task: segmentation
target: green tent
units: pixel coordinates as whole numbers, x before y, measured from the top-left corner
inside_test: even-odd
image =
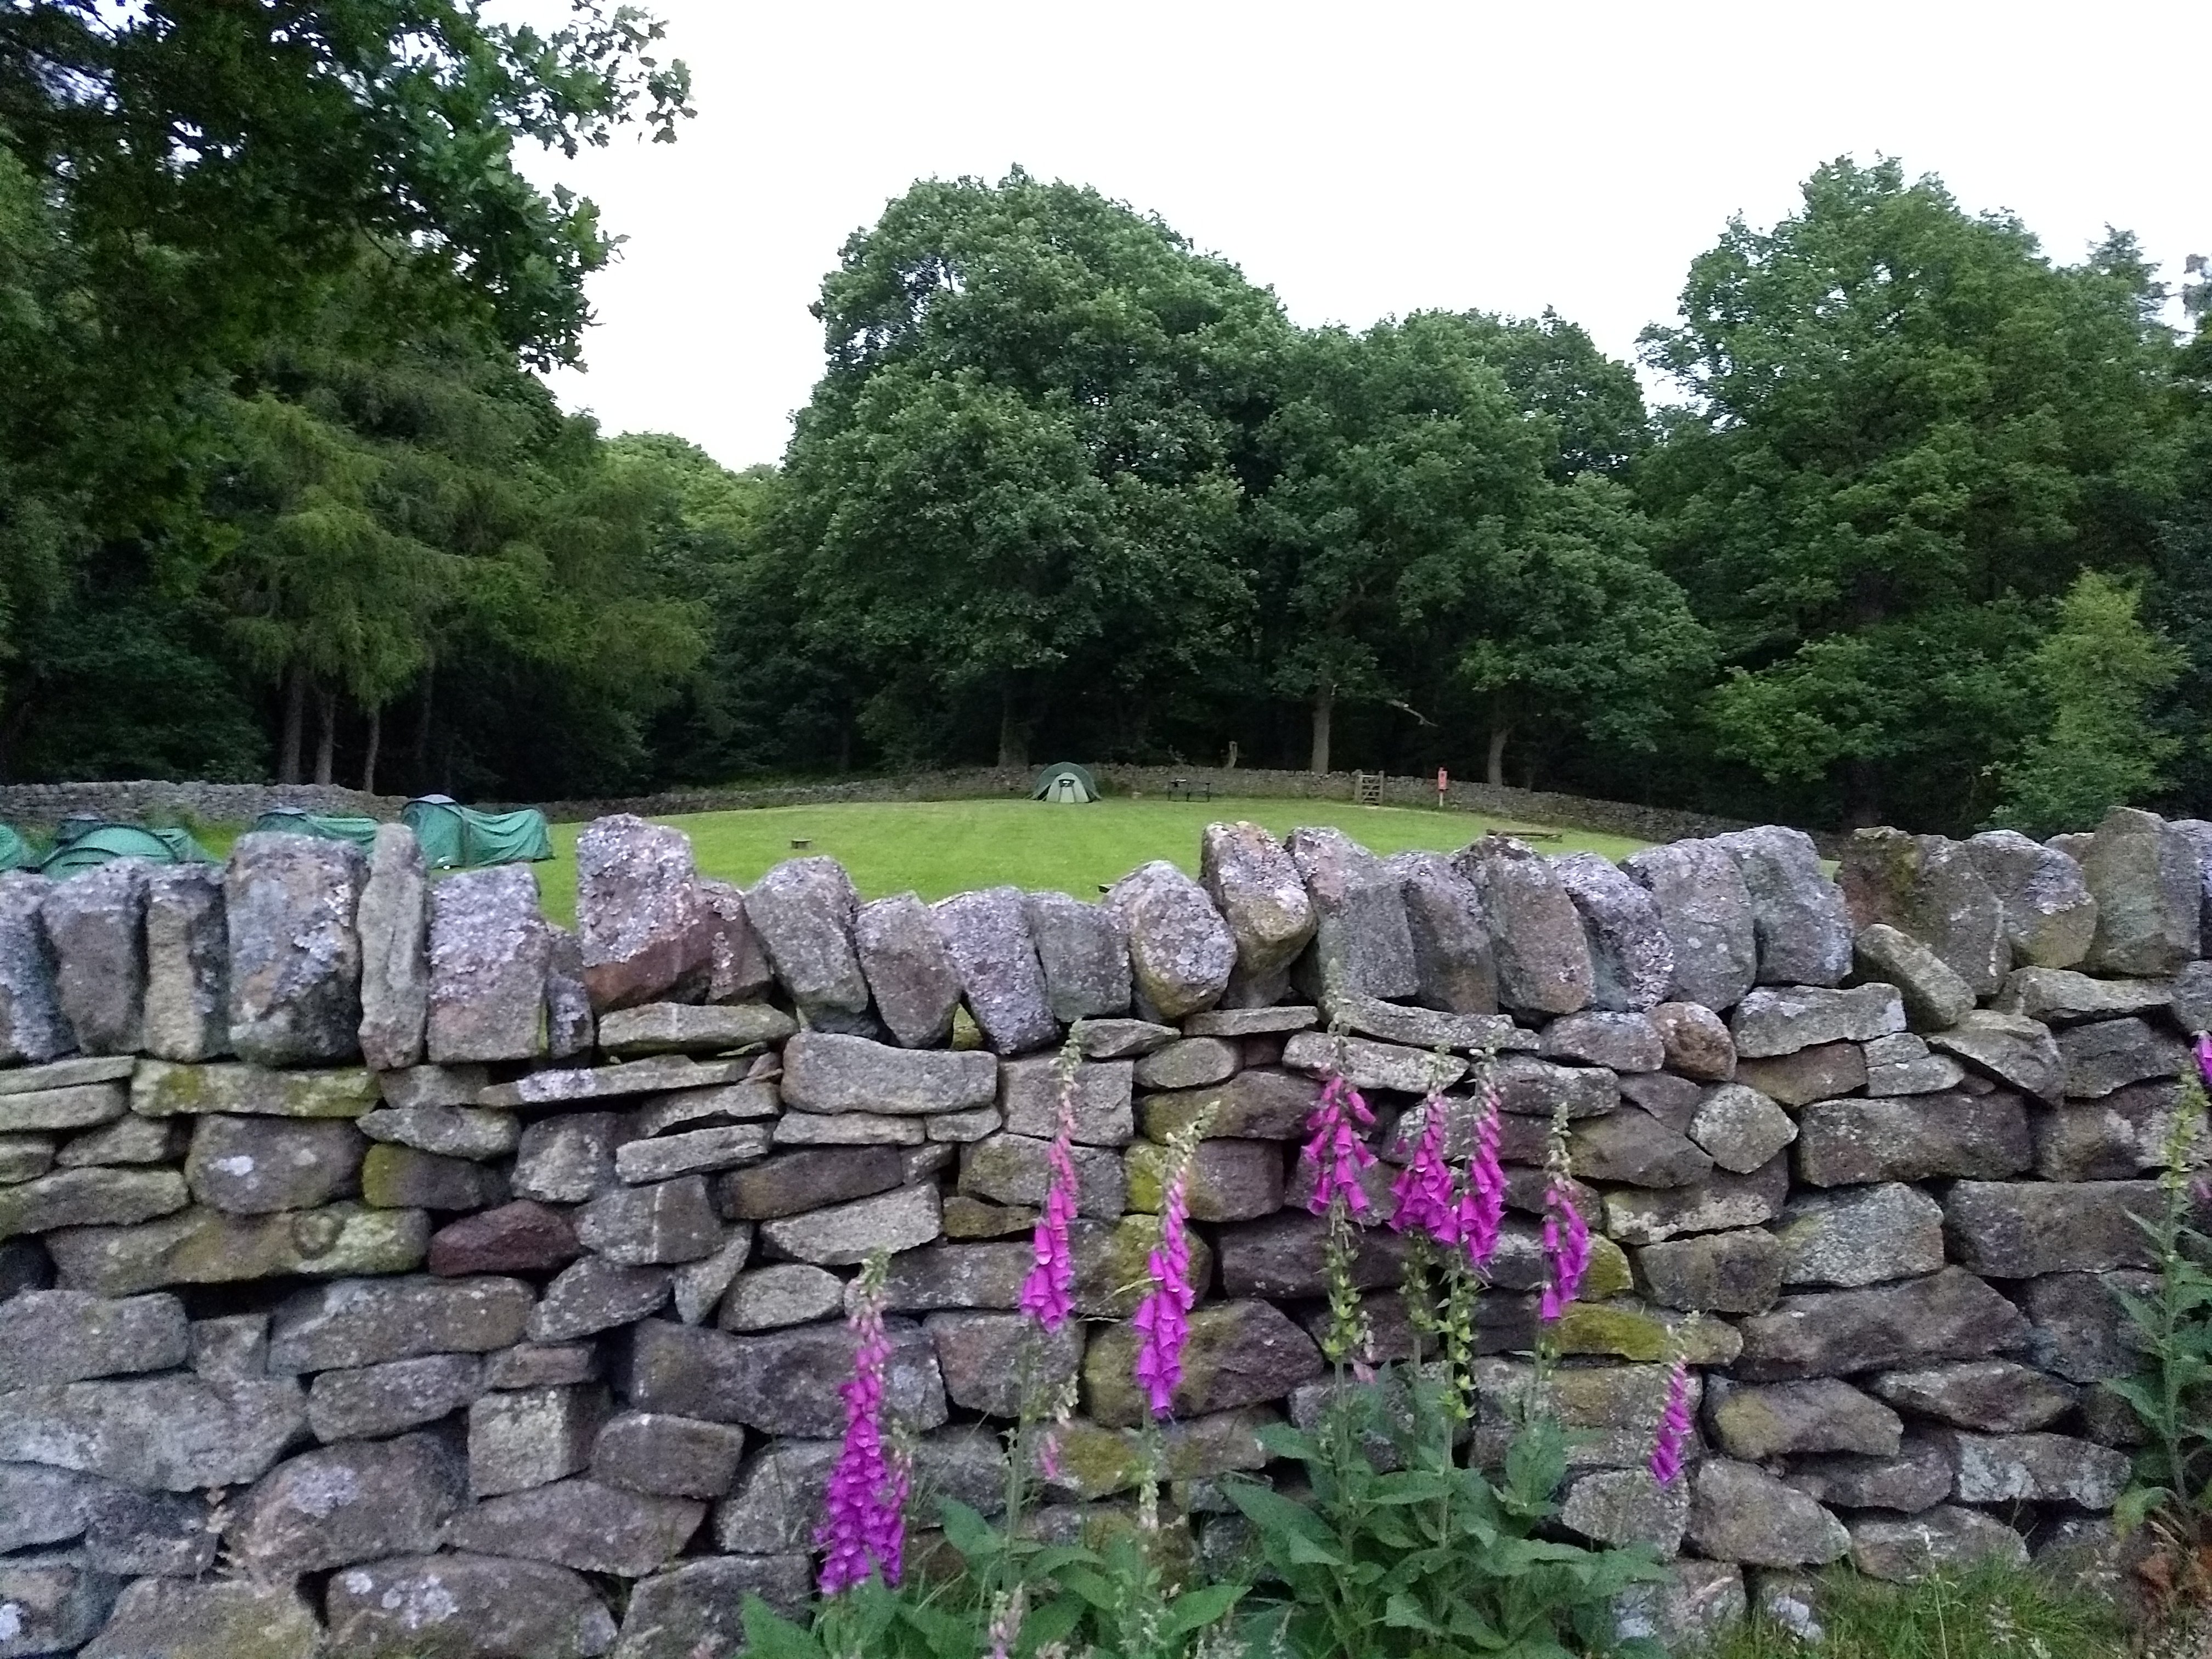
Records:
[[[36,858],[23,837],[10,826],[0,823],[0,872],[32,866],[37,862]]]
[[[549,860],[554,856],[544,813],[534,808],[501,813],[485,812],[461,806],[448,797],[432,795],[411,799],[402,811],[402,820],[415,830],[428,865],[437,870]]]
[[[253,831],[300,834],[323,839],[349,841],[366,851],[372,846],[378,826],[377,820],[367,817],[317,814],[296,808],[277,808],[264,813],[252,823]]]
[[[185,830],[156,830],[107,822],[92,829],[71,825],[69,838],[60,842],[39,866],[41,874],[62,880],[120,858],[137,858],[161,864],[215,861]]]
[[[1077,763],[1060,763],[1045,767],[1032,781],[1032,799],[1056,802],[1082,804],[1095,801],[1100,794],[1095,778],[1087,769]]]

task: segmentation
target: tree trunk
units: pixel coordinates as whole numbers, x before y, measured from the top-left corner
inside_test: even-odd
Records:
[[[1498,724],[1492,726],[1489,735],[1486,775],[1486,783],[1492,787],[1504,787],[1505,783],[1503,763],[1507,746],[1513,730],[1510,725]]]
[[[426,661],[410,756],[419,773],[427,769],[429,753],[435,662],[433,657]]]
[[[1859,757],[1844,763],[1844,782],[1845,828],[1851,830],[1877,826],[1882,822],[1883,813],[1880,774],[1874,762]]]
[[[363,763],[362,788],[364,793],[374,793],[375,776],[380,744],[381,709],[380,705],[368,710],[368,726],[365,758]]]
[[[288,672],[285,684],[277,781],[280,784],[297,784],[301,778],[307,679],[303,666],[295,663]]]
[[[1019,715],[1015,693],[1010,688],[1003,692],[997,764],[1001,769],[1023,769],[1028,767],[1028,726]]]
[[[1311,741],[1309,769],[1316,774],[1327,774],[1331,769],[1331,738],[1334,693],[1334,684],[1328,684],[1318,689],[1314,695],[1311,706]]]
[[[314,781],[317,785],[326,786],[333,782],[337,697],[335,690],[317,690],[319,726]]]

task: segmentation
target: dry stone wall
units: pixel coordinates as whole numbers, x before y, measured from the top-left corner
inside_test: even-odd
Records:
[[[1338,1054],[1375,1107],[1378,1219],[1437,1070],[1461,1152],[1487,1085],[1501,1099],[1511,1212],[1481,1306],[1480,1455],[1497,1450],[1533,1380],[1546,1131],[1562,1112],[1596,1250],[1583,1298],[1559,1322],[1547,1402],[1577,1433],[1564,1524],[1589,1539],[1650,1541],[1679,1558],[1674,1581],[1631,1614],[1662,1632],[1744,1601],[1746,1582],[1845,1557],[1889,1577],[1977,1554],[2100,1549],[2135,1425],[2107,1385],[2132,1364],[2118,1294],[2147,1282],[2143,1235],[2191,1034],[2212,1021],[2212,828],[2122,810],[2083,837],[1860,836],[1832,882],[1806,836],[1771,826],[1650,848],[1620,866],[1488,838],[1455,854],[1376,857],[1336,830],[1211,827],[1198,880],[1154,862],[1091,904],[1010,888],[863,902],[834,861],[796,859],[744,890],[699,878],[678,832],[615,816],[582,837],[575,934],[545,924],[526,868],[428,878],[410,831],[387,823],[373,848],[251,834],[219,872],[117,863],[67,882],[0,876],[0,1654],[246,1659],[467,1655],[678,1659],[734,1651],[742,1595],[800,1603],[853,1347],[840,1316],[857,1264],[890,1251],[890,1409],[914,1443],[916,1489],[994,1509],[1030,1335],[1016,1306],[1056,1115],[1053,1051],[1078,1021],[1076,1309],[1036,1380],[1077,1382],[1081,1401],[1041,1524],[1073,1528],[1138,1480],[1130,1314],[1154,1238],[1167,1137],[1204,1120],[1189,1195],[1201,1303],[1165,1449],[1173,1494],[1210,1553],[1238,1547],[1216,1477],[1265,1467],[1255,1429],[1323,1404],[1322,1221],[1309,1212],[1296,1143]],[[1696,1366],[1700,1428],[1688,1477],[1662,1491],[1643,1470],[1674,1351]],[[1397,1234],[1373,1225],[1359,1261],[1383,1358],[1407,1352]]]

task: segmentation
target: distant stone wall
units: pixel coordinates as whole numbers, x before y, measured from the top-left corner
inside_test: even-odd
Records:
[[[1495,1452],[1534,1375],[1547,1132],[1561,1118],[1594,1255],[1580,1297],[1550,1329],[1549,1403],[1578,1437],[1563,1521],[1588,1539],[1651,1541],[1677,1563],[1636,1616],[1664,1633],[1743,1602],[1753,1574],[1850,1558],[1887,1577],[1982,1553],[2098,1556],[2137,1429],[2109,1384],[2134,1364],[2117,1292],[2148,1283],[2144,1236],[2191,1034],[2212,1023],[2207,924],[2212,828],[2124,811],[2062,846],[1865,833],[1830,881],[1807,836],[1771,827],[1652,847],[1619,866],[1502,840],[1379,860],[1335,831],[1210,828],[1197,882],[1156,862],[1093,904],[1009,889],[862,903],[834,860],[793,860],[745,890],[698,877],[684,836],[627,816],[593,824],[579,844],[578,933],[544,923],[526,866],[427,878],[410,831],[389,825],[373,852],[290,835],[246,836],[222,869],[116,863],[63,882],[0,876],[0,1653],[349,1659],[422,1653],[677,1659],[731,1650],[743,1594],[799,1603],[853,1349],[839,1315],[858,1263],[890,1251],[890,1402],[915,1439],[918,1516],[942,1492],[991,1510],[1024,1370],[1081,1387],[1048,1499],[1067,1527],[1126,1498],[1138,1477],[1129,1316],[1157,1234],[1164,1140],[1196,1120],[1194,1346],[1165,1440],[1174,1513],[1210,1554],[1238,1544],[1208,1478],[1266,1466],[1257,1426],[1324,1405],[1322,1231],[1297,1152],[1326,1073],[1340,1063],[1376,1111],[1364,1280],[1382,1360],[1408,1352],[1390,1186],[1433,1109],[1456,1159],[1495,1094],[1510,1211],[1480,1308],[1477,1455]],[[1076,1322],[1039,1349],[1017,1304],[1057,1114],[1053,1053],[1075,1021]],[[1662,1490],[1643,1470],[1674,1352],[1695,1367],[1699,1427],[1686,1480]]]
[[[670,791],[647,796],[545,802],[547,815],[556,822],[583,822],[616,811],[656,817],[709,811],[860,801],[884,802],[1025,796],[1035,774],[1031,769],[973,769],[777,786]],[[1753,827],[1745,821],[1664,808],[1453,781],[1447,792],[1448,806],[1515,821],[1659,842],[1713,835]],[[1241,768],[1105,766],[1091,769],[1104,787],[1115,793],[1156,797],[1188,793],[1199,797],[1352,800],[1355,774]],[[1385,776],[1381,786],[1383,803],[1399,806],[1435,806],[1434,775],[1415,777]],[[1836,857],[1848,836],[1815,834],[1825,856]]]
[[[72,815],[93,815],[138,823],[250,823],[266,811],[293,807],[313,812],[396,819],[406,798],[376,795],[335,786],[235,784],[138,781],[132,781],[0,785],[0,822],[47,830]]]

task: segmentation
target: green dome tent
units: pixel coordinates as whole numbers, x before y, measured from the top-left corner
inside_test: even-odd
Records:
[[[119,858],[138,858],[161,864],[216,861],[185,830],[176,829],[151,830],[128,824],[106,823],[92,828],[71,827],[72,833],[50,853],[39,866],[40,873],[57,879],[64,879]]]
[[[1032,799],[1062,803],[1083,804],[1096,801],[1100,793],[1095,779],[1088,769],[1073,763],[1059,763],[1045,767],[1033,781]]]
[[[23,837],[10,826],[0,823],[0,872],[33,866],[38,860]]]
[[[544,813],[534,808],[492,814],[462,806],[447,797],[433,795],[411,799],[402,811],[402,820],[416,831],[427,861],[433,869],[448,869],[525,861],[544,861],[554,856]]]
[[[372,846],[378,826],[377,820],[367,817],[316,814],[296,808],[276,808],[261,815],[253,823],[252,831],[308,835],[320,839],[349,841],[366,851]]]

